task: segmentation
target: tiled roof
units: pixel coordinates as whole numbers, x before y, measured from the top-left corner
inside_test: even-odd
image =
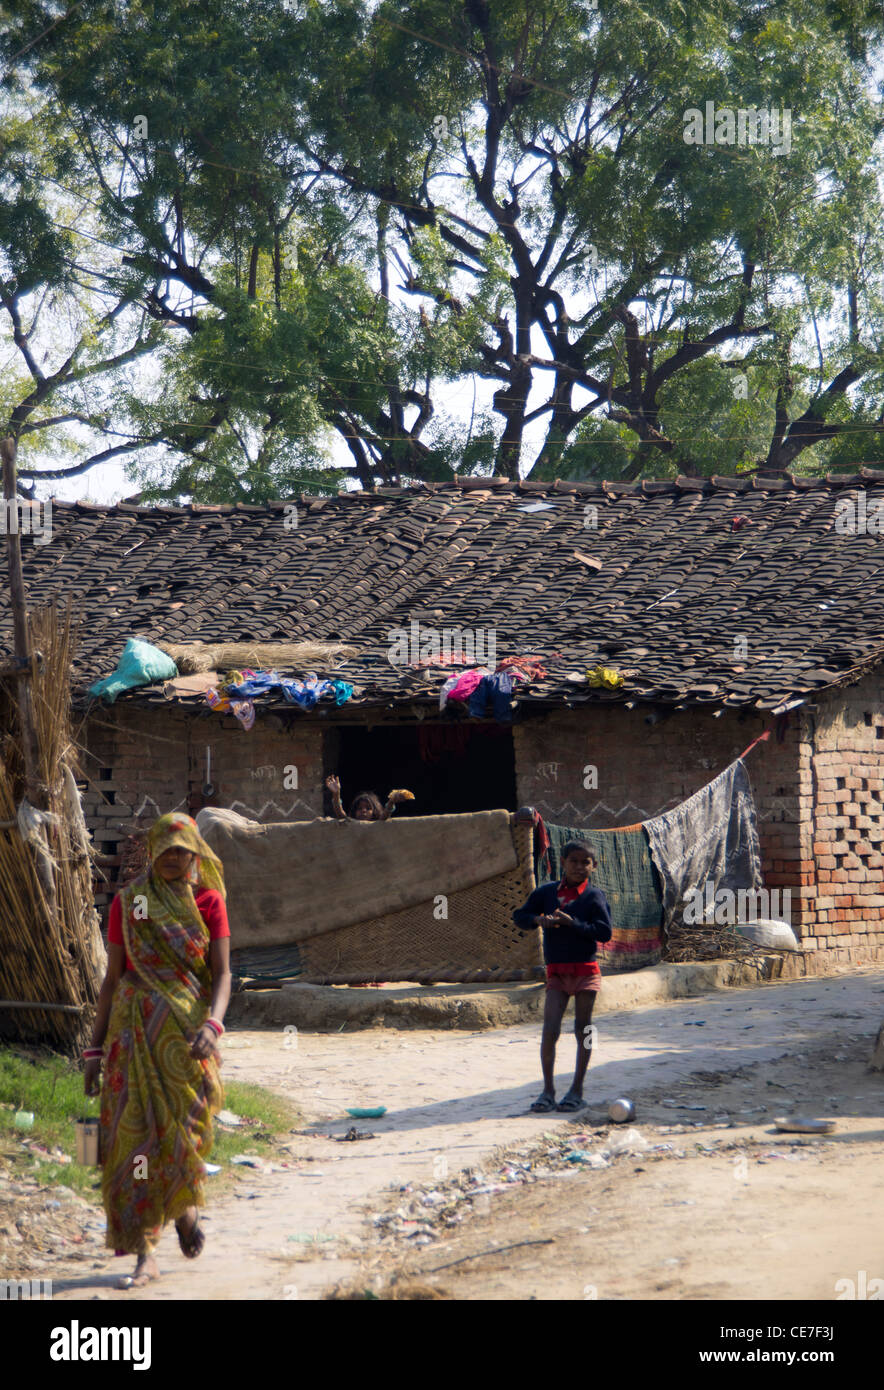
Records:
[[[361,653],[335,671],[357,687],[353,703],[387,704],[433,698],[445,676],[441,669],[413,671],[388,661],[392,630],[409,626],[494,630],[498,658],[516,653],[545,654],[547,678],[519,691],[525,701],[654,699],[661,702],[754,705],[768,709],[822,687],[852,681],[884,656],[884,535],[839,533],[835,528],[838,503],[863,493],[867,516],[884,502],[884,471],[867,469],[818,479],[734,477],[626,484],[516,483],[489,478],[298,500],[295,530],[290,501],[263,506],[157,508],[54,503],[51,544],[22,539],[30,603],[72,591],[85,619],[77,673],[79,690],[112,670],[129,635],[153,641],[347,641]],[[599,664],[631,672],[620,691],[596,690],[569,677]],[[0,645],[11,651],[11,624],[6,593],[0,596]],[[157,686],[122,699],[163,698]]]

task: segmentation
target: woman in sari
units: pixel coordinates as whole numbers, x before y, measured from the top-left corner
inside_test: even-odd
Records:
[[[123,1278],[122,1287],[144,1284],[160,1274],[153,1253],[165,1223],[174,1220],[183,1254],[194,1259],[204,1247],[197,1211],[203,1204],[204,1162],[212,1146],[212,1118],[223,1105],[217,1044],[230,995],[229,938],[222,866],[189,816],[175,811],[158,819],[148,835],[149,867],[113,899],[108,926],[108,969],[99,996],[91,1047],[85,1050],[85,1094],[95,1096],[104,1056],[100,1122],[103,1201],[107,1216],[107,1245],[119,1255],[130,1253],[138,1257],[133,1277]]]

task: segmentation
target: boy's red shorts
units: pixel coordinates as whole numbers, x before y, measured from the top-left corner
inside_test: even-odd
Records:
[[[582,991],[599,992],[601,984],[601,972],[597,962],[587,962],[565,963],[555,962],[546,966],[546,988],[560,990],[570,997]]]

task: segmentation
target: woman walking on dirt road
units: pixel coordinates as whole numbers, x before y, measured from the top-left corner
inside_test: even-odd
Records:
[[[136,1254],[134,1277],[126,1276],[120,1286],[142,1285],[160,1274],[153,1253],[165,1223],[174,1220],[183,1255],[195,1259],[205,1244],[197,1213],[203,1203],[204,1162],[212,1146],[212,1118],[223,1105],[217,1045],[230,995],[229,937],[222,866],[188,815],[176,812],[160,817],[148,835],[149,867],[114,898],[108,920],[108,969],[99,995],[91,1048],[85,1049],[85,1094],[97,1095],[103,1055],[100,1125],[103,1199],[107,1217],[107,1245],[118,1254]]]

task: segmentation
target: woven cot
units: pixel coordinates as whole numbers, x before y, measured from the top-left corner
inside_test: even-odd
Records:
[[[512,817],[511,830],[519,862],[515,868],[447,897],[447,919],[436,920],[433,901],[365,921],[304,942],[299,947],[303,973],[298,978],[308,984],[361,984],[379,980],[400,980],[420,983],[542,979],[543,973],[539,933],[519,931],[512,921],[512,912],[522,905],[534,886],[532,862],[533,826],[517,822]]]
[[[379,980],[405,980],[419,983],[541,979],[543,972],[539,933],[522,933],[512,922],[512,913],[534,888],[533,827],[505,811],[413,818],[373,825],[323,821],[259,825],[225,810],[206,809],[197,817],[203,834],[224,862],[231,930],[231,962],[237,975],[293,977],[304,983],[357,985]],[[375,916],[363,917],[365,906],[375,907]]]

